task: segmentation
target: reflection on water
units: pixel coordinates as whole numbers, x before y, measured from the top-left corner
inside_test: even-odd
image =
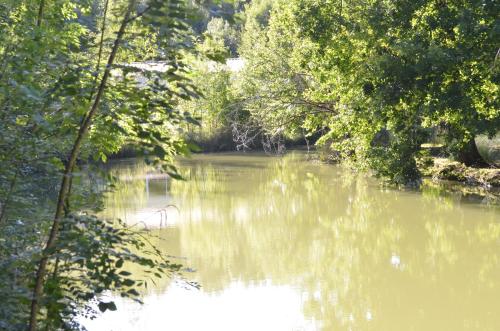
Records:
[[[202,290],[187,289],[179,282],[164,282],[145,292],[145,306],[119,300],[119,310],[86,323],[90,331],[105,330],[270,330],[500,330],[500,208],[462,202],[459,195],[439,196],[432,190],[417,192],[404,192],[381,188],[376,181],[337,167],[306,162],[303,154],[290,154],[280,159],[255,155],[225,155],[197,156],[180,164],[188,181],[171,181],[148,172],[146,167],[137,163],[121,163],[112,170],[122,179],[106,204],[106,216],[126,219],[130,224],[142,221],[151,228],[163,225],[156,243],[192,270],[187,277],[201,284]]]

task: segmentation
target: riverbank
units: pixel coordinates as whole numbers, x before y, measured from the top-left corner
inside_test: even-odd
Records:
[[[437,183],[442,182],[448,182],[458,184],[464,188],[468,187],[476,193],[478,187],[481,191],[493,189],[495,195],[500,195],[500,169],[496,168],[477,168],[469,167],[459,162],[443,157],[434,156],[418,160],[417,164],[424,180]],[[313,151],[318,154],[313,158],[322,163],[333,164],[341,162],[340,158],[336,154],[312,147],[310,149],[306,146],[300,145],[298,141],[288,141],[287,146],[288,150]],[[235,146],[229,146],[225,144],[202,144],[198,141],[196,144],[201,147],[201,154],[208,154],[235,151]],[[118,159],[123,158],[138,157],[140,153],[132,146],[128,146],[118,153],[110,157],[110,159]],[[257,148],[252,151],[262,152],[262,149]]]
[[[436,157],[426,157],[417,161],[418,168],[422,175],[422,189],[439,191],[441,193],[458,194],[477,198],[485,198],[489,201],[495,201],[497,204],[500,200],[500,169],[496,168],[477,168],[469,167],[460,162],[454,161],[448,158],[435,156]],[[338,156],[333,153],[319,150],[315,158],[318,162],[330,164],[336,164],[342,162]]]
[[[486,188],[500,188],[500,169],[496,168],[475,168],[469,167],[459,162],[444,158],[435,157],[429,160],[431,162],[421,162],[419,169],[425,177],[431,178],[434,181],[440,181],[442,180],[459,182],[471,186],[480,186]]]

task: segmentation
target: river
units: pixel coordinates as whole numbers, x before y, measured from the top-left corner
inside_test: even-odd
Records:
[[[118,310],[83,323],[91,331],[202,331],[241,331],[370,330],[419,331],[500,330],[500,208],[457,194],[443,194],[439,188],[429,187],[420,192],[396,190],[382,186],[378,180],[341,167],[310,162],[304,153],[291,153],[283,157],[271,157],[255,154],[228,154],[200,155],[180,161],[180,169],[188,181],[175,181],[150,173],[145,165],[131,161],[115,162],[111,172],[120,179],[115,192],[106,197],[104,216],[124,219],[129,224],[151,227],[157,235],[155,242],[176,261],[184,265],[183,275],[171,280],[163,280],[143,291],[144,306],[116,297]],[[200,289],[191,286],[182,279],[200,283]]]

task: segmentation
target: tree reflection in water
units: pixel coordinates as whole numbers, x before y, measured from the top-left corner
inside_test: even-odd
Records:
[[[204,155],[180,162],[187,181],[168,182],[166,190],[164,179],[149,181],[149,199],[145,198],[146,187],[143,179],[121,181],[108,199],[106,212],[108,216],[126,215],[128,219],[135,220],[169,204],[175,204],[181,212],[170,211],[168,227],[158,231],[157,243],[170,254],[185,257],[181,262],[197,271],[187,275],[201,284],[203,294],[220,294],[237,284],[244,287],[293,288],[302,303],[302,314],[305,319],[315,321],[313,329],[330,330],[497,330],[500,325],[500,266],[499,262],[500,212],[498,208],[462,203],[460,196],[394,190],[381,187],[377,181],[339,167],[306,162],[304,154],[292,153],[280,158],[252,155]],[[142,177],[148,170],[136,164],[114,168],[115,172],[123,177]],[[159,284],[152,292],[164,293],[172,284]],[[263,302],[267,299],[263,290]]]

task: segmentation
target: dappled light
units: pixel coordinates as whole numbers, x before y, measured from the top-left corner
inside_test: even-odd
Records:
[[[0,0],[0,330],[15,331],[176,331],[227,330],[272,331],[499,330],[500,166],[500,0]]]
[[[126,318],[128,331],[143,325],[143,330],[157,330],[164,319],[156,315],[165,307],[169,307],[165,317],[175,330],[191,330],[197,327],[184,314],[186,308],[197,317],[196,325],[219,330],[250,330],[258,325],[264,330],[444,330],[494,330],[500,321],[495,311],[495,302],[500,290],[497,280],[500,275],[498,242],[500,237],[497,208],[468,204],[456,195],[431,200],[417,191],[404,192],[381,186],[373,179],[361,174],[354,174],[346,168],[310,163],[304,153],[291,153],[284,157],[269,157],[256,155],[207,155],[179,161],[182,173],[188,181],[170,181],[167,191],[150,189],[149,198],[143,201],[122,193],[138,186],[143,188],[135,194],[145,195],[143,170],[133,162],[113,168],[118,176],[136,168],[137,180],[121,182],[117,191],[109,196],[106,202],[108,212],[121,213],[132,220],[146,210],[172,204],[179,209],[167,211],[173,220],[161,228],[159,223],[153,224],[156,244],[174,256],[189,269],[183,276],[202,285],[200,290],[186,289],[181,280],[159,284],[143,293],[146,304],[133,319],[121,314],[135,306],[130,302],[122,302],[123,310],[88,323],[97,330],[106,330],[119,319]],[[274,302],[273,314],[263,309],[269,302]],[[164,189],[165,180],[156,178],[155,185]],[[245,311],[243,315],[230,309],[226,305]],[[193,304],[185,308],[184,299]],[[137,205],[125,204],[132,199]]]

